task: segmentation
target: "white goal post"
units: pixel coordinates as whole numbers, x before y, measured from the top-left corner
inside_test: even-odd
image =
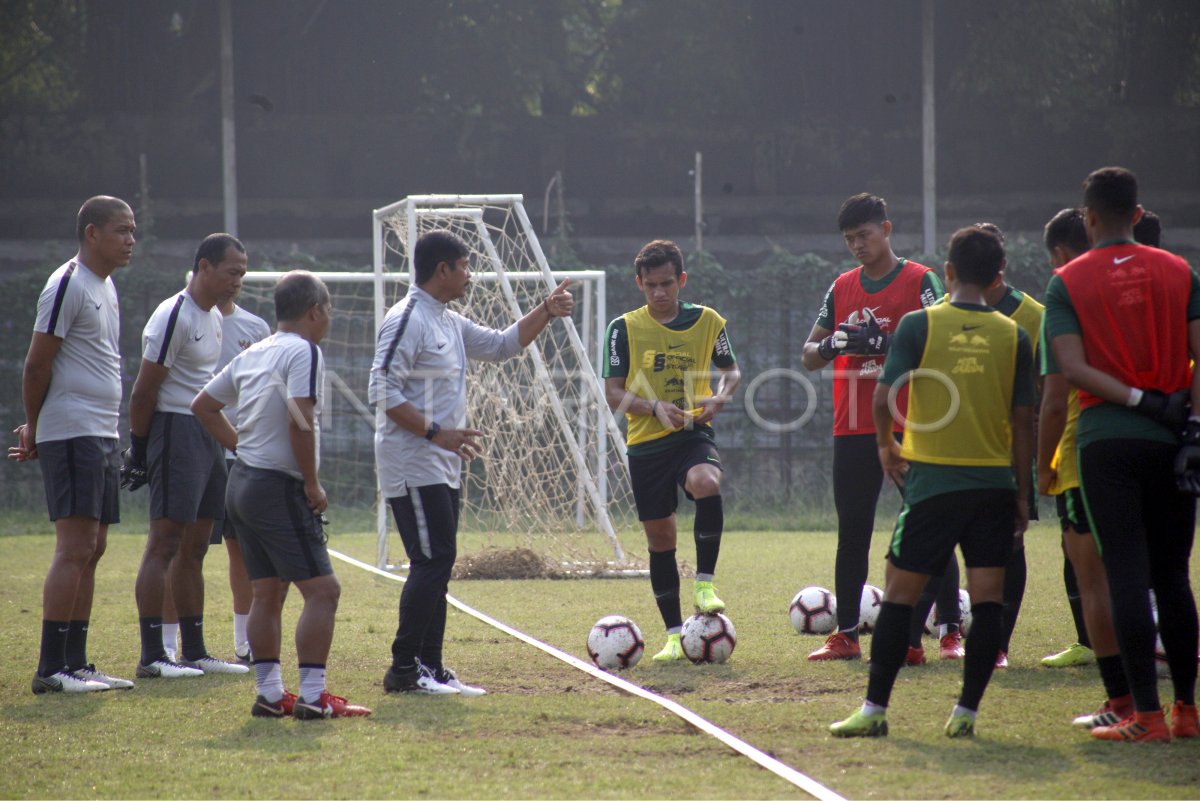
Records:
[[[410,196],[373,213],[373,272],[320,272],[334,299],[334,324],[323,346],[327,364],[325,407],[322,414],[322,476],[334,505],[343,499],[374,508],[378,567],[391,566],[389,542],[394,527],[374,474],[373,430],[382,410],[371,409],[366,402],[366,385],[377,334],[387,310],[404,295],[411,281],[411,244],[425,231],[441,228],[458,234],[472,250],[472,290],[456,308],[481,324],[503,329],[539,303],[561,281],[571,279],[577,318],[558,318],[517,358],[501,363],[471,363],[468,375],[469,426],[485,431],[485,457],[470,463],[462,478],[463,526],[493,535],[499,544],[529,547],[568,574],[597,574],[628,567],[618,536],[620,527],[634,524],[623,435],[606,403],[600,369],[606,318],[604,271],[551,269],[518,195],[474,196]],[[279,273],[254,272],[246,275],[242,304],[269,320],[270,292]],[[369,504],[363,489],[369,474],[373,492]]]

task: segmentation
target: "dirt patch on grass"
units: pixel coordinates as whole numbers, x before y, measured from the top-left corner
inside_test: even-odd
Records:
[[[554,577],[550,562],[529,548],[516,548],[508,549],[490,548],[480,552],[460,556],[457,560],[452,573],[452,580],[485,579],[491,580],[504,579],[541,579]]]

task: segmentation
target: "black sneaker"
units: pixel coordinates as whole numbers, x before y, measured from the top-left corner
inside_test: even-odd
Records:
[[[425,666],[419,663],[414,667],[407,670],[398,670],[393,666],[385,674],[383,682],[385,691],[389,693],[408,693],[434,695],[449,695],[461,693],[458,689],[438,681],[431,670]]]

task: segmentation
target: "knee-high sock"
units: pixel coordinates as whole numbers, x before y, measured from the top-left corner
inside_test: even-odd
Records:
[[[678,567],[676,560],[676,549],[668,551],[649,553],[651,585],[655,600],[667,630],[678,629],[683,624],[680,605],[680,583]]]
[[[1001,604],[993,602],[972,603],[972,624],[970,632],[966,639],[965,649],[963,686],[958,704],[966,709],[977,710],[982,697],[993,672],[1003,637],[1003,610]]]
[[[1027,565],[1024,547],[1013,550],[1006,566],[1003,591],[1003,633],[1000,650],[1008,652],[1013,631],[1015,627],[1024,596],[1027,576]]]
[[[1075,572],[1069,558],[1064,557],[1063,577],[1065,590],[1075,626],[1077,637],[1076,641],[1082,645],[1091,648],[1090,641],[1088,636],[1082,606],[1082,601]]]
[[[723,531],[723,501],[720,495],[696,499],[695,504],[694,537],[697,563],[696,573],[701,576],[712,576],[715,572]]]
[[[886,707],[897,675],[901,668],[906,654],[909,625],[913,610],[912,606],[886,601],[882,603],[875,631],[872,638],[867,699],[871,703]]]

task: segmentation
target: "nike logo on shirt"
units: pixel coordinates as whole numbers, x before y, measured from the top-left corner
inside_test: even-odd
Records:
[[[194,340],[198,342],[199,341],[203,338],[203,334],[197,334],[195,335],[194,336]]]
[[[443,349],[446,345],[447,343],[443,342],[437,344],[436,348],[439,350]]]
[[[1123,263],[1134,257],[1131,255],[1119,258],[1115,257],[1113,259],[1113,263],[1118,265]]]
[[[970,325],[972,326],[965,325],[961,326],[963,331],[968,331],[977,329],[983,327],[981,323],[980,325]]]

